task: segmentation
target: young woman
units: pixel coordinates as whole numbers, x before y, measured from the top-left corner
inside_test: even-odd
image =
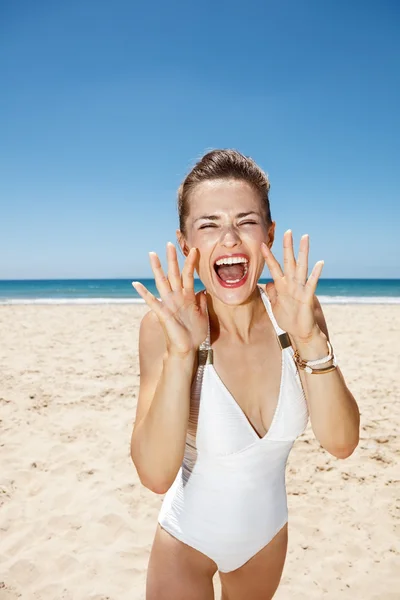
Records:
[[[308,277],[308,235],[302,236],[297,261],[294,256],[291,230],[284,232],[284,270],[271,253],[276,224],[271,220],[268,177],[252,160],[233,150],[215,150],[202,157],[180,186],[178,200],[180,226],[176,237],[186,260],[181,274],[174,244],[167,244],[168,271],[165,275],[157,255],[150,252],[151,265],[161,300],[156,299],[141,283],[132,283],[150,309],[141,322],[139,343],[140,365],[140,390],[131,445],[131,456],[143,485],[164,497],[149,562],[146,600],[210,600],[214,598],[212,577],[219,570],[223,600],[267,600],[273,597],[282,575],[288,540],[285,465],[295,439],[304,431],[309,418],[316,438],[327,451],[340,459],[351,455],[359,441],[359,412],[355,399],[347,387],[334,356],[322,310],[315,292],[324,261],[317,262]],[[274,283],[262,286],[258,282],[266,262]],[[206,290],[194,293],[195,269]]]

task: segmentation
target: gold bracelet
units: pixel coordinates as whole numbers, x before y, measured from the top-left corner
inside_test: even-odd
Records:
[[[310,367],[307,363],[307,361],[304,361],[300,356],[298,350],[295,350],[293,358],[298,368],[302,369],[311,374],[324,374],[332,371],[337,368],[337,365],[335,357],[333,359],[334,364],[330,366],[317,369]]]
[[[311,374],[324,374],[332,371],[336,369],[337,369],[337,365],[333,365],[331,366],[318,369],[313,369],[310,367],[307,368],[307,372]],[[298,365],[301,370],[302,368],[304,371],[306,367],[302,366],[303,365]]]

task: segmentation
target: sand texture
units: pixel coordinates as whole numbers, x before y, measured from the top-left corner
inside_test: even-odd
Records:
[[[0,306],[0,357],[1,373],[0,406],[0,600],[143,600],[146,570],[161,498],[141,486],[128,452],[139,384],[137,347],[139,323],[147,308],[141,305],[43,306]],[[345,460],[336,459],[320,447],[310,427],[297,441],[288,460],[287,475],[289,510],[289,550],[277,600],[400,600],[400,438],[400,306],[376,305],[323,306],[332,341],[346,382],[359,403],[361,414],[361,441],[353,455]],[[214,579],[219,600],[219,578]]]

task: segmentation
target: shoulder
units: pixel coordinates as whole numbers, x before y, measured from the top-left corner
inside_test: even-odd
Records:
[[[258,283],[257,285],[266,293],[267,293],[266,284]]]
[[[152,310],[148,310],[142,318],[140,325],[140,331],[142,335],[146,336],[159,335],[160,331],[162,334],[162,329],[161,324],[156,314]]]
[[[140,354],[163,355],[166,349],[165,337],[161,323],[156,314],[150,309],[143,317],[140,324],[139,335],[139,350]]]

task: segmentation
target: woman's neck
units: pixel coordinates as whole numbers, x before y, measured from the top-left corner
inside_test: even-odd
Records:
[[[265,318],[266,313],[258,284],[253,293],[245,303],[237,306],[230,306],[222,302],[217,298],[207,294],[207,304],[210,322],[210,328],[216,340],[222,335],[234,341],[245,343],[249,343],[251,331],[255,325],[262,323]]]

